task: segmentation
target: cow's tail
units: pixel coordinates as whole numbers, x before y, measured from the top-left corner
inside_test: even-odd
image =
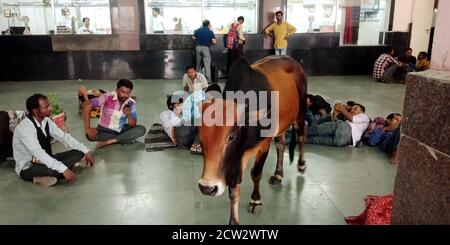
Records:
[[[299,135],[300,136],[306,137],[304,127],[305,129],[305,118],[307,106],[307,78],[302,68],[301,70],[299,79],[297,82],[297,87],[299,95],[299,110],[296,125],[297,123]],[[289,149],[289,154],[290,162],[292,162],[294,158],[294,154],[295,148],[297,143],[296,130],[294,126],[292,126],[290,138]]]
[[[296,139],[296,132],[294,125],[291,128],[291,132],[289,138],[290,136],[289,149],[289,158],[291,163],[293,162],[294,158],[294,153],[296,145],[297,140]]]

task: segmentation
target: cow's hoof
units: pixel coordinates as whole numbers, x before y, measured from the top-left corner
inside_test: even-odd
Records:
[[[270,177],[269,182],[272,185],[280,185],[282,181],[282,177],[279,175],[274,175]]]
[[[251,200],[251,201],[248,206],[248,212],[251,213],[256,214],[260,214],[262,210],[262,204],[261,200]]]
[[[304,174],[306,170],[306,166],[305,161],[301,161],[303,162],[299,163],[298,167],[298,171],[302,174]]]
[[[231,221],[230,219],[229,224],[230,225],[239,225],[239,223],[234,221]]]

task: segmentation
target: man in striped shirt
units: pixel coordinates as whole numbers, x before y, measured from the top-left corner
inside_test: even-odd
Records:
[[[117,143],[124,144],[128,144],[132,143],[138,138],[144,135],[146,131],[145,127],[141,125],[137,125],[137,120],[136,101],[130,97],[133,86],[132,82],[126,79],[122,79],[118,81],[116,91],[105,93],[98,97],[88,100],[87,94],[85,90],[80,88],[79,95],[83,97],[85,101],[83,104],[83,113],[84,125],[86,136],[89,141],[97,141],[97,149],[108,145]],[[90,113],[93,107],[99,107],[100,105],[102,109],[102,113],[97,128],[91,128],[90,121]]]
[[[392,74],[395,70],[400,64],[393,56],[395,50],[391,47],[387,47],[384,54],[383,52],[382,56],[381,54],[374,64],[373,75],[374,78],[381,82],[385,82],[390,80],[391,78],[392,80]],[[397,65],[398,66],[391,67],[389,66],[393,64]],[[387,67],[391,68],[393,69],[387,69],[389,68]]]

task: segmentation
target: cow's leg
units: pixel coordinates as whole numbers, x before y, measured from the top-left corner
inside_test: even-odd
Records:
[[[240,196],[240,185],[238,184],[234,187],[229,187],[230,208],[230,217],[229,224],[232,225],[238,225],[239,223],[238,209]]]
[[[300,137],[298,137],[299,150],[300,154],[298,162],[298,171],[303,174],[306,170],[306,163],[304,159],[304,149],[306,141],[307,133],[307,125],[305,124],[303,128],[298,127],[298,131],[297,132],[299,133]],[[303,130],[303,134],[300,134],[299,130]]]
[[[283,177],[283,165],[285,146],[285,142],[286,142],[285,138],[285,134],[283,132],[283,134],[275,138],[275,141],[277,153],[277,160],[276,169],[273,176],[270,177],[269,183],[273,185],[277,185],[281,184]]]
[[[263,169],[268,153],[268,149],[263,149],[265,150],[263,151],[258,153],[256,157],[255,164],[251,171],[251,175],[253,182],[254,186],[253,187],[253,191],[251,195],[251,200],[248,207],[248,211],[251,213],[259,214],[262,210],[262,203],[259,188],[260,181],[262,177]],[[270,143],[269,146],[268,148],[270,147]]]

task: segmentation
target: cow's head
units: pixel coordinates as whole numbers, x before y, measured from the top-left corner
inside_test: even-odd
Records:
[[[246,112],[245,107],[228,100],[214,100],[202,104],[202,124],[199,128],[199,134],[203,149],[204,155],[204,165],[202,177],[198,182],[201,192],[206,195],[220,196],[224,191],[226,186],[234,187],[241,182],[243,168],[248,161],[252,154],[252,150],[264,139],[260,134],[261,126],[247,126],[250,124],[249,120],[259,120],[262,115],[266,115],[262,111]],[[243,125],[241,119],[245,116],[248,118]]]

